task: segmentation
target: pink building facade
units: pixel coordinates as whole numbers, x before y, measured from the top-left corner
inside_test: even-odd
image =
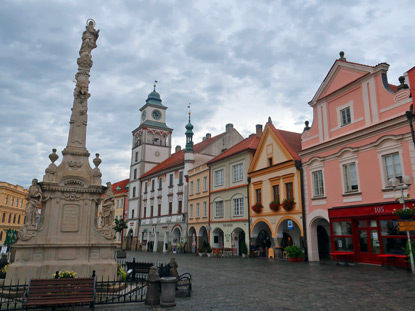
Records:
[[[302,152],[303,171],[308,257],[311,262],[330,257],[330,254],[338,252],[350,252],[353,261],[381,264],[381,254],[400,254],[406,243],[406,232],[399,232],[397,225],[398,219],[392,211],[403,207],[395,198],[401,196],[401,190],[393,190],[388,181],[394,177],[402,182],[404,176],[415,176],[415,152],[408,121],[405,115],[411,104],[408,76],[406,72],[398,87],[387,82],[388,63],[381,63],[375,66],[368,66],[347,61],[341,52],[341,57],[336,60],[317,92],[309,104],[313,109],[313,121],[311,127],[306,126],[302,136]],[[415,187],[403,189],[405,196],[415,197]],[[415,205],[415,200],[406,199],[406,204],[410,206]]]

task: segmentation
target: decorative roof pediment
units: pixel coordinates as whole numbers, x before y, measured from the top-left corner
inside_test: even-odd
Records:
[[[317,101],[353,82],[366,75],[374,72],[374,67],[369,66],[355,63],[348,62],[343,60],[336,60],[325,78],[311,101],[309,102],[310,106],[314,106]]]

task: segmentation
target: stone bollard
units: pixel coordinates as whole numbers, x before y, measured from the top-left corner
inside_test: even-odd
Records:
[[[161,293],[160,306],[163,307],[172,307],[176,306],[175,298],[176,294],[176,288],[177,278],[175,277],[165,277],[161,278]]]
[[[145,302],[146,305],[155,306],[160,304],[160,278],[159,276],[157,267],[153,266],[150,269],[147,280],[148,285],[147,294]]]

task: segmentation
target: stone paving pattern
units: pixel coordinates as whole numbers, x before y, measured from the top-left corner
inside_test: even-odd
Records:
[[[178,273],[191,272],[193,280],[193,289],[191,298],[176,298],[177,307],[167,308],[145,306],[143,303],[105,306],[96,306],[96,310],[262,310],[379,310],[415,310],[415,278],[409,271],[402,269],[389,269],[377,266],[359,264],[348,267],[338,266],[333,262],[292,263],[277,259],[255,258],[215,258],[199,257],[192,254],[170,254],[135,252],[128,252],[128,259],[135,257],[137,261],[149,261],[168,262],[171,257],[175,257],[178,264]]]

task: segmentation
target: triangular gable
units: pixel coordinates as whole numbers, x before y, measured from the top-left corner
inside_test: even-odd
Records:
[[[320,99],[340,89],[350,83],[357,80],[362,77],[373,72],[373,67],[365,65],[354,63],[349,62],[342,60],[336,60],[332,67],[317,91],[310,103],[311,107]]]
[[[273,165],[291,160],[295,160],[299,159],[297,152],[297,150],[293,150],[290,144],[285,141],[284,138],[272,124],[267,123],[264,131],[259,142],[258,146],[253,159],[249,168],[249,172],[253,172],[270,166],[269,165],[268,158],[272,156],[273,160]],[[301,140],[301,134],[298,133],[286,132],[294,135],[296,142]],[[295,136],[297,134],[298,137]]]

